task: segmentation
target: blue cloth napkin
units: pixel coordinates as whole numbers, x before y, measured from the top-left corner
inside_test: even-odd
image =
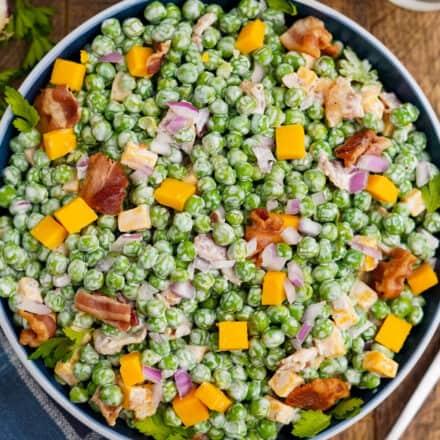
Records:
[[[1,440],[56,440],[60,439],[75,440],[100,440],[104,438],[86,427],[57,405],[42,389],[26,371],[13,351],[1,330],[0,331],[0,400]]]

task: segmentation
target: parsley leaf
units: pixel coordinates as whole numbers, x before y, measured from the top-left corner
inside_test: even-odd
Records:
[[[300,418],[296,423],[295,421],[292,432],[293,435],[302,438],[309,438],[314,436],[329,426],[331,422],[331,415],[324,414],[322,411],[309,410],[305,411],[301,411]]]
[[[158,412],[152,416],[146,418],[135,422],[135,427],[142,433],[151,436],[156,440],[186,440],[191,438],[190,431],[184,428],[168,427],[170,426],[165,425],[162,417]]]
[[[298,14],[297,13],[297,9],[295,5],[292,0],[268,0],[267,3],[270,8],[275,10],[280,11],[293,16]]]
[[[440,208],[440,174],[435,175],[422,189],[422,197],[425,205],[428,212],[431,213],[435,212],[436,210]]]
[[[362,406],[364,402],[361,398],[351,398],[340,401],[331,412],[335,419],[341,420],[351,418],[355,416],[360,413]]]
[[[12,111],[17,118],[13,122],[14,126],[21,132],[25,132],[29,131],[36,126],[39,120],[39,115],[35,108],[27,102],[27,100],[17,91],[13,87],[5,86],[5,100],[10,106]]]
[[[371,70],[371,65],[367,60],[363,60],[359,59],[355,52],[350,48],[348,47],[344,49],[343,53],[344,59],[339,60],[339,72],[342,76],[350,78],[354,81],[363,84],[369,84],[376,83],[378,79],[378,75],[376,70]]]

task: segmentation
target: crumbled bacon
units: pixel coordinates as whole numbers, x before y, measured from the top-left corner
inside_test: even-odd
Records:
[[[122,409],[122,405],[117,406],[113,406],[107,405],[101,400],[100,395],[101,387],[99,385],[89,402],[93,402],[99,410],[109,426],[114,426],[121,410]]]
[[[383,136],[379,136],[375,135],[372,141],[369,146],[365,152],[365,154],[376,155],[378,156],[382,154],[383,151],[391,145],[391,140]]]
[[[56,331],[56,315],[53,313],[45,315],[39,315],[27,312],[22,310],[18,310],[19,315],[27,321],[30,328],[21,330],[19,341],[21,345],[26,345],[32,347],[37,347],[54,336]]]
[[[303,19],[298,20],[284,33],[280,37],[281,42],[285,48],[289,50],[303,52],[317,59],[321,56],[321,51],[326,54],[333,56],[336,56],[340,51],[340,45],[332,42],[333,36],[325,27],[324,23],[316,17],[309,16]]]
[[[148,58],[146,64],[146,70],[148,75],[151,76],[159,71],[163,60],[165,56],[169,51],[171,46],[171,41],[170,40],[158,43],[156,48],[156,52],[149,57]]]
[[[325,114],[327,122],[330,127],[335,127],[344,119],[354,119],[363,117],[364,113],[362,105],[362,96],[354,90],[351,85],[350,79],[339,77],[329,88],[326,94],[324,103],[325,107]]]
[[[366,151],[375,136],[375,131],[367,129],[369,130],[362,130],[347,138],[343,144],[339,146],[335,149],[335,156],[340,159],[344,159],[344,166],[347,168],[353,166],[358,160]]]
[[[298,408],[314,410],[320,410],[324,411],[332,407],[338,400],[349,396],[349,387],[347,383],[337,378],[317,378],[308,383],[302,385],[296,388],[287,396],[286,401],[287,404]]]
[[[132,308],[129,304],[123,303],[115,299],[99,293],[91,294],[84,291],[79,291],[75,297],[75,307],[79,310],[89,314],[92,316],[124,331],[131,327],[132,319]]]
[[[246,226],[245,239],[248,241],[256,237],[257,241],[257,252],[263,251],[266,246],[272,243],[278,243],[283,241],[281,234],[284,224],[282,218],[278,216],[271,216],[267,210],[263,208],[252,209],[250,215],[251,225]]]
[[[386,300],[398,297],[402,292],[406,278],[412,273],[413,266],[417,261],[416,257],[404,248],[393,248],[389,254],[390,258],[388,261],[382,261],[372,273],[371,280],[371,284],[374,290],[378,293],[381,298]]]
[[[87,173],[79,194],[87,203],[90,207],[103,214],[116,215],[122,210],[122,206],[126,193],[126,189],[128,185],[128,180],[119,162],[113,161],[104,154],[97,153],[90,157]]]
[[[73,127],[80,119],[80,107],[74,96],[70,91],[66,85],[58,85],[53,88],[48,88],[42,89],[40,93],[34,101],[34,106],[40,115],[40,119],[37,128],[42,134],[53,130],[69,128]]]

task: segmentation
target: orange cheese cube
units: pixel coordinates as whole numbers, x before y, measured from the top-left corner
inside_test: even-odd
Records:
[[[264,277],[263,281],[262,300],[262,305],[281,305],[285,298],[284,282],[287,276],[285,272],[267,272]]]
[[[432,268],[428,263],[425,263],[413,271],[411,275],[407,277],[407,281],[412,291],[415,295],[419,295],[421,293],[438,284],[438,278],[435,272]]]
[[[395,186],[393,182],[385,176],[379,175],[369,175],[366,189],[377,201],[385,203],[396,203],[399,192],[399,189]]]
[[[50,83],[57,85],[66,85],[73,91],[77,91],[81,90],[83,83],[86,71],[86,67],[82,64],[58,58],[55,61],[50,80]]]
[[[182,398],[176,397],[173,401],[173,408],[178,417],[182,420],[183,424],[187,427],[189,427],[202,422],[209,418],[209,412],[207,408],[196,396],[194,390],[190,392]]]
[[[306,89],[310,89],[311,87],[315,82],[318,78],[316,73],[313,71],[303,66],[302,66],[297,70],[297,75],[298,77],[301,81],[302,86]]]
[[[142,369],[141,357],[139,352],[131,352],[131,353],[121,356],[120,361],[120,373],[125,386],[132,386],[144,382],[145,380]]]
[[[287,227],[292,227],[296,230],[298,230],[299,223],[300,219],[299,217],[294,215],[284,214],[270,213],[269,216],[277,218],[281,218],[283,221],[284,225],[284,229],[289,228]]]
[[[195,392],[195,396],[200,400],[211,410],[223,413],[231,406],[232,402],[222,391],[215,386],[207,382],[203,382]]]
[[[397,317],[397,316],[391,314],[387,316],[387,317],[375,337],[375,341],[383,345],[392,351],[398,353],[401,349],[404,343],[410,332],[412,325],[406,321]]]
[[[219,351],[237,350],[241,350],[248,349],[249,344],[248,339],[247,321],[225,321],[217,324],[219,329]]]
[[[278,160],[293,159],[300,159],[304,158],[306,153],[305,148],[305,137],[303,125],[293,124],[292,125],[288,125],[276,127],[275,135],[276,145],[276,155]]]
[[[166,178],[162,183],[155,191],[154,195],[157,202],[165,206],[170,207],[178,211],[183,211],[185,204],[190,197],[195,194],[196,190],[195,185],[174,179],[170,178]]]
[[[47,216],[42,220],[30,231],[32,236],[40,242],[46,247],[53,250],[63,243],[68,234],[64,227],[57,222],[53,217]]]
[[[264,43],[265,25],[261,20],[257,19],[245,25],[241,30],[238,36],[236,41],[235,46],[240,52],[244,54],[248,54],[262,47]]]
[[[426,208],[423,200],[422,193],[419,189],[413,189],[407,194],[402,198],[403,201],[408,208],[412,216],[417,216],[423,212]]]
[[[394,378],[396,376],[398,368],[398,364],[392,359],[388,357],[383,353],[378,351],[370,351],[365,354],[363,361],[363,368],[368,371],[377,374],[382,377],[390,378]]]
[[[65,228],[70,233],[76,233],[85,227],[97,220],[97,215],[87,204],[81,197],[77,197],[66,205],[55,212],[55,217]]]
[[[80,50],[80,60],[81,64],[86,64],[89,60],[89,56],[88,52],[84,50]]]
[[[149,47],[135,46],[130,49],[126,55],[126,59],[127,65],[129,72],[132,76],[139,77],[145,77],[152,76],[147,73],[147,59],[153,54],[153,50]]]
[[[46,153],[50,160],[54,160],[64,156],[75,149],[77,144],[77,140],[72,128],[67,128],[65,129],[60,129],[51,131],[43,134],[43,143]]]
[[[209,58],[209,54],[208,52],[204,52],[201,57],[201,61],[204,63],[205,63],[209,62],[210,56]]]

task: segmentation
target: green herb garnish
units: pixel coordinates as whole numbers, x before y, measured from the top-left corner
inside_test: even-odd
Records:
[[[325,429],[330,425],[332,416],[326,414],[321,411],[308,410],[306,411],[302,411],[300,415],[300,419],[294,423],[292,434],[298,437],[303,438],[309,438],[314,436]]]
[[[360,413],[362,405],[365,404],[363,400],[359,398],[349,398],[338,403],[335,407],[331,412],[334,418],[340,420],[351,418],[355,416]]]
[[[343,58],[339,62],[339,71],[342,76],[347,77],[351,79],[356,82],[363,84],[369,84],[376,83],[378,79],[378,75],[376,70],[372,70],[372,67],[368,60],[361,60],[355,53],[351,48],[348,47],[343,50]]]
[[[142,433],[151,436],[156,440],[186,440],[191,438],[191,431],[181,427],[170,427],[164,424],[162,417],[158,412],[154,415],[146,418],[135,422],[135,427]]]
[[[280,11],[293,16],[297,15],[297,9],[295,4],[290,0],[268,0],[267,3],[270,8],[274,10]]]
[[[440,208],[440,174],[438,174],[430,180],[422,189],[422,197],[425,205],[428,212],[431,213],[435,212],[436,210]]]
[[[5,89],[5,99],[6,103],[10,105],[12,111],[16,117],[13,124],[20,132],[27,132],[36,126],[39,120],[39,115],[35,108],[30,104],[27,101],[21,94],[12,87],[6,86]]]

